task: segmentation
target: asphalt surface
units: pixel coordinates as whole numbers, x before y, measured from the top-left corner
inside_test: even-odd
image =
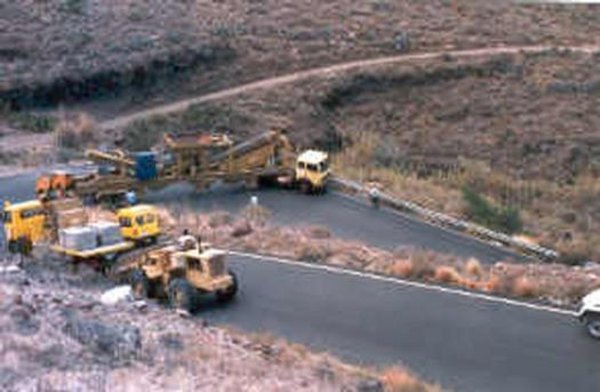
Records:
[[[369,365],[386,365],[403,363],[427,379],[436,381],[445,387],[458,391],[597,391],[600,386],[600,345],[588,338],[578,322],[570,316],[412,287],[355,276],[308,269],[304,267],[231,256],[232,263],[241,283],[241,291],[237,301],[226,307],[209,307],[200,314],[214,322],[231,324],[248,331],[268,331],[319,350],[325,350],[353,362]]]
[[[459,391],[596,391],[600,386],[600,345],[588,338],[581,326],[568,315],[533,309],[448,293],[332,272],[308,269],[301,265],[289,265],[231,255],[232,264],[239,276],[241,291],[237,301],[224,308],[208,304],[201,315],[214,322],[230,324],[247,331],[268,331],[319,350],[328,351],[349,361],[367,365],[388,365],[403,363],[427,379],[441,383],[444,387]],[[488,262],[509,256],[506,251],[399,215],[371,209],[367,206],[334,194],[315,198],[282,191],[263,191],[258,193],[259,202],[271,210],[275,221],[284,224],[307,223],[328,225],[336,235],[363,240],[374,245],[390,248],[409,244],[464,255],[472,255]],[[224,209],[234,211],[246,205],[252,193],[236,190],[196,195],[184,187],[178,186],[149,196],[149,200],[190,205],[201,210]],[[0,179],[0,198],[16,201],[32,197],[34,175]]]

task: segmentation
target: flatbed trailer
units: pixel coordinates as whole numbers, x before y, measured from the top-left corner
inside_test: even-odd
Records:
[[[68,257],[72,261],[76,263],[83,262],[93,264],[101,268],[107,267],[106,264],[110,264],[116,260],[117,256],[134,248],[135,244],[129,241],[125,241],[116,244],[103,246],[88,250],[81,250],[66,248],[56,244],[50,245],[50,249],[57,254]]]

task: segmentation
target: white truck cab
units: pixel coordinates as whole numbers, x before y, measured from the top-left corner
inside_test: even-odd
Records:
[[[577,312],[577,317],[585,326],[588,332],[593,338],[600,339],[600,288],[591,292],[584,297]]]

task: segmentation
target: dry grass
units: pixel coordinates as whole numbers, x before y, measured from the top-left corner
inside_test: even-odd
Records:
[[[438,392],[442,390],[439,387],[424,383],[424,382],[404,368],[398,367],[392,367],[383,371],[381,377],[385,392]]]
[[[539,292],[539,288],[534,281],[526,276],[521,276],[514,280],[512,289],[512,293],[519,297],[523,297],[528,298],[537,296]]]
[[[433,279],[438,282],[459,285],[463,282],[463,279],[459,272],[453,267],[449,266],[439,266],[435,268]]]

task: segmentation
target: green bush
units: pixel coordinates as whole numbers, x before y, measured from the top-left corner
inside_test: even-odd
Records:
[[[493,204],[470,187],[466,186],[462,190],[464,200],[467,207],[467,216],[472,220],[491,229],[502,231],[511,234],[516,233],[521,231],[523,227],[523,223],[519,211],[513,208],[503,208]]]

